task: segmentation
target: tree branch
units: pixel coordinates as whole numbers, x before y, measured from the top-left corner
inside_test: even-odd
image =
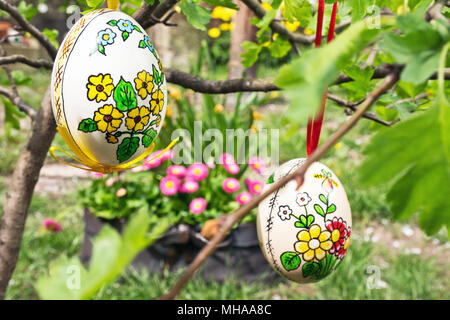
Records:
[[[16,54],[14,55],[6,56],[4,57],[0,57],[0,65],[5,65],[9,64],[20,63],[36,68],[44,68],[50,70],[53,68],[53,63],[50,61],[44,59],[32,60],[23,55]]]
[[[376,89],[370,93],[352,117],[347,121],[325,142],[317,149],[310,156],[299,169],[275,182],[264,192],[260,195],[253,198],[250,202],[233,212],[228,214],[221,229],[198,254],[174,286],[164,295],[160,299],[166,300],[169,299],[175,299],[178,294],[207,258],[214,252],[218,245],[226,236],[233,226],[249,213],[253,209],[257,207],[259,203],[278,189],[285,185],[290,181],[296,179],[298,183],[297,189],[302,185],[304,179],[304,175],[311,164],[318,160],[344,136],[357,122],[363,115],[377,100],[380,96],[391,88],[398,81],[398,72],[395,71],[386,77]]]
[[[270,28],[275,32],[288,38],[291,42],[309,45],[314,42],[314,36],[306,36],[296,33],[289,31],[281,22],[274,20],[270,24]],[[245,5],[253,11],[258,18],[263,18],[267,12],[257,0],[241,0]]]
[[[37,39],[46,50],[49,55],[52,59],[55,59],[57,52],[57,50],[46,36],[42,32],[29,22],[25,19],[19,11],[18,8],[11,4],[10,4],[4,0],[0,0],[0,9],[5,11],[9,13],[17,22],[22,28],[26,30]]]
[[[20,97],[7,89],[1,86],[0,87],[0,95],[2,95],[9,99],[11,103],[17,106],[19,110],[23,112],[28,115],[31,119],[35,119],[36,115],[36,110],[34,109],[30,106],[24,103]]]
[[[177,4],[178,0],[166,0],[156,6],[156,0],[154,5],[145,5],[135,13],[134,18],[146,29],[158,23],[163,23],[168,25],[168,20],[172,14],[166,19],[162,19],[166,13],[167,13]]]

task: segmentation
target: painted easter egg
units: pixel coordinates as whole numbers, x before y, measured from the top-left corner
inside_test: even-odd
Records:
[[[302,283],[318,281],[333,272],[347,253],[350,241],[351,231],[351,209],[344,189],[340,181],[330,169],[321,163],[315,162],[308,169],[305,175],[304,183],[299,190],[296,190],[297,182],[293,180],[266,198],[258,207],[257,226],[259,242],[266,259],[279,274],[293,281]],[[306,159],[295,159],[285,163],[278,168],[269,179],[265,187],[266,191],[270,185],[299,168]]]
[[[166,83],[163,67],[153,44],[143,28],[131,17],[121,12],[105,9],[100,9],[86,14],[71,28],[60,47],[55,62],[52,74],[52,106],[58,129],[71,150],[88,166],[96,168],[114,167],[141,160],[151,151],[152,143],[158,135],[165,117],[167,98]]]

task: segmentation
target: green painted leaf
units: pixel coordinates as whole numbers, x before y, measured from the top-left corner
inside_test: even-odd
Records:
[[[274,181],[274,173],[268,178],[267,183],[268,184],[275,182]]]
[[[283,266],[287,271],[291,271],[296,269],[300,266],[301,262],[301,260],[297,253],[295,252],[285,252],[281,255],[280,259]]]
[[[309,215],[307,216],[307,220],[306,227],[308,227],[312,225],[312,224],[315,220],[315,219],[313,215]]]
[[[133,25],[134,28],[137,32],[142,33],[142,31],[137,25]]]
[[[105,53],[105,49],[103,45],[99,44],[98,43],[97,49],[98,47],[98,51],[104,55],[106,55]]]
[[[318,263],[316,262],[310,261],[303,265],[302,270],[303,277],[307,278],[308,277],[315,275],[318,272],[319,268],[320,268]]]
[[[108,22],[106,23],[112,26],[117,26],[117,20],[109,20],[111,21]]]
[[[333,204],[327,208],[327,214],[328,214],[332,213],[336,211],[336,206]]]
[[[144,39],[143,41],[142,39],[139,43],[139,48],[145,48],[146,46]]]
[[[319,197],[320,201],[326,205],[328,204],[328,202],[325,196],[326,195],[320,194]]]
[[[129,36],[129,33],[125,31],[125,32],[122,33],[122,37],[125,42],[128,38]]]
[[[153,65],[153,79],[155,80],[155,84],[158,85],[160,85],[162,83],[162,79],[159,72],[158,71],[155,65]]]
[[[145,131],[144,134],[144,136],[142,138],[142,143],[145,147],[149,147],[155,138],[157,134],[156,130],[155,130],[151,128],[150,129]]]
[[[98,129],[97,124],[93,119],[89,118],[82,120],[79,124],[78,130],[80,130],[84,132],[92,132],[97,130]]]
[[[306,228],[306,225],[305,225],[299,221],[296,221],[294,224],[295,227],[300,228]]]
[[[320,205],[316,204],[314,206],[315,211],[320,215],[323,216],[325,216],[325,213],[323,209]]]
[[[181,10],[186,17],[189,23],[195,28],[201,30],[206,30],[206,24],[208,24],[211,18],[211,14],[209,10],[204,7],[199,5],[193,0],[183,0],[179,5]]]
[[[298,218],[300,218],[300,221],[302,225],[306,226],[307,224],[307,220],[305,215],[302,215]]]
[[[127,137],[122,140],[122,143],[118,146],[117,153],[117,158],[119,162],[123,162],[129,159],[134,155],[137,150],[139,146],[140,140],[138,137],[133,137],[131,138]]]
[[[247,41],[246,41],[242,44],[242,49],[243,47],[244,51],[241,55],[242,61],[243,66],[247,68],[251,67],[258,59],[259,54],[262,50],[262,46],[253,42]]]
[[[137,99],[136,94],[131,83],[125,81],[122,77],[114,90],[113,98],[116,103],[117,107],[120,111],[125,111],[130,110],[137,107]]]

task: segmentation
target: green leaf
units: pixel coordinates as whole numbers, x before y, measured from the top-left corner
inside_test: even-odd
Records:
[[[137,25],[133,25],[134,28],[137,32],[142,33],[142,31]]]
[[[389,122],[393,121],[397,119],[399,114],[397,110],[392,108],[389,108],[382,106],[376,108],[376,114],[383,120]]]
[[[142,138],[142,143],[145,147],[149,147],[150,146],[152,142],[155,138],[157,134],[157,133],[154,129],[150,128],[150,129],[145,131],[144,134],[144,136]]]
[[[304,278],[305,277],[306,278],[316,274],[318,272],[319,268],[319,264],[317,262],[309,261],[311,262],[307,262],[302,268],[302,273]]]
[[[203,0],[203,2],[213,6],[220,6],[230,8],[235,10],[239,10],[239,7],[235,4],[234,4],[232,0]]]
[[[320,104],[325,88],[334,82],[339,72],[352,61],[354,55],[359,52],[374,39],[378,32],[377,30],[368,30],[366,24],[362,21],[352,25],[341,34],[334,41],[319,49],[313,49],[304,53],[302,57],[294,60],[289,64],[282,67],[274,83],[285,90],[284,92],[291,101],[288,112],[292,119],[301,119],[312,114],[316,111]]]
[[[2,101],[4,105],[5,109],[5,114],[4,121],[5,125],[7,125],[8,129],[11,128],[18,130],[20,129],[20,122],[18,118],[22,118],[26,115],[21,112],[20,112],[18,108],[7,99],[2,99]]]
[[[407,218],[419,212],[419,225],[429,235],[436,233],[444,224],[450,233],[450,204],[448,197],[450,190],[450,105],[445,95],[443,81],[442,79],[438,96],[430,109],[399,123],[390,129],[381,130],[374,136],[364,152],[367,156],[359,171],[361,180],[365,185],[376,185],[385,184],[390,185],[387,197],[394,218],[398,220]],[[442,66],[440,70],[444,69],[447,49],[449,44],[441,55]]]
[[[329,214],[332,213],[336,211],[336,206],[333,204],[327,208],[327,212],[325,213]]]
[[[82,120],[79,124],[78,130],[80,130],[87,133],[88,132],[92,132],[97,130],[98,129],[97,124],[93,119],[89,118]]]
[[[419,84],[427,80],[435,71],[439,63],[439,56],[443,46],[449,41],[448,33],[449,25],[447,22],[443,28],[447,29],[447,33],[443,35],[439,30],[439,22],[434,25],[428,23],[418,16],[413,14],[397,16],[397,26],[402,32],[401,36],[395,32],[391,33],[383,32],[383,40],[380,44],[380,48],[393,56],[397,63],[406,64],[400,79],[414,84]]]
[[[58,43],[57,39],[59,35],[59,31],[56,29],[50,29],[44,28],[43,33],[57,49],[59,47],[59,43]]]
[[[94,9],[98,9],[104,2],[103,0],[86,0],[86,3],[90,8]]]
[[[17,7],[19,11],[24,17],[27,21],[31,21],[34,16],[39,12],[34,4],[28,4],[24,1],[21,1],[18,5],[18,7]]]
[[[113,98],[116,103],[117,107],[120,111],[125,111],[130,110],[137,107],[137,99],[136,94],[131,83],[126,81],[121,77],[120,81],[114,90]]]
[[[122,37],[125,42],[128,38],[129,36],[129,33],[125,31],[126,32],[122,32]]]
[[[169,223],[168,219],[154,217],[153,219],[146,210],[139,210],[135,216],[129,221],[121,237],[117,231],[108,226],[104,227],[99,234],[94,240],[93,245],[92,256],[88,270],[83,266],[78,257],[70,258],[62,256],[54,263],[50,265],[49,275],[41,277],[37,280],[36,289],[41,299],[72,299],[76,300],[93,298],[101,288],[115,280],[133,260],[140,251],[152,243],[167,230]]]
[[[287,55],[291,49],[292,47],[291,43],[285,38],[281,36],[278,36],[275,41],[271,42],[268,48],[272,57],[277,58],[281,58]]]
[[[315,211],[320,215],[323,217],[325,216],[325,213],[323,209],[320,205],[316,204],[314,206]]]
[[[145,42],[143,41],[145,40],[141,40],[139,43],[139,48],[145,48],[146,46]]]
[[[309,215],[307,216],[307,220],[306,227],[308,227],[309,228],[315,220],[314,216],[313,215]]]
[[[285,252],[281,255],[280,259],[283,266],[287,271],[291,271],[296,269],[300,266],[301,262],[301,260],[297,253],[295,252]]]
[[[107,55],[105,53],[105,47],[103,45],[99,44],[97,46],[99,52],[103,54],[103,55]]]
[[[369,5],[369,0],[351,0],[352,14],[352,23],[354,23],[360,20],[365,16],[367,9]]]
[[[328,200],[326,199],[325,195],[321,194],[319,196],[320,201],[326,205],[328,204]]]
[[[305,27],[309,25],[310,20],[312,17],[312,6],[308,0],[285,0],[284,3],[285,7],[284,16],[287,20],[291,22],[296,18],[300,23],[300,25]]]
[[[117,20],[109,20],[111,21],[107,22],[107,24],[113,26],[117,26]]]
[[[127,160],[132,157],[137,150],[139,146],[140,139],[137,137],[133,137],[131,138],[127,137],[122,140],[122,143],[118,146],[117,153],[117,158],[119,162],[123,162]]]
[[[31,77],[28,74],[21,70],[13,70],[11,73],[12,76],[16,85],[17,86],[26,85],[30,85],[32,81]]]
[[[258,59],[259,54],[262,49],[262,46],[253,42],[247,41],[246,41],[242,44],[242,49],[243,47],[244,51],[241,55],[242,59],[242,63],[245,68],[248,68],[252,66]]]
[[[209,10],[203,7],[197,3],[193,0],[183,0],[179,5],[180,8],[190,24],[195,28],[201,30],[206,30],[206,24],[208,24],[211,18],[211,14]]]
[[[162,83],[162,79],[155,65],[152,66],[153,70],[153,79],[155,80],[155,84],[157,85],[160,85]]]

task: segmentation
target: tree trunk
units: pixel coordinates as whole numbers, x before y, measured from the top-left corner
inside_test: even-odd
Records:
[[[247,6],[240,1],[236,3],[240,9],[238,10],[233,18],[234,28],[231,33],[230,56],[228,67],[228,78],[230,79],[241,78],[244,68],[242,64],[240,55],[243,53],[242,44],[245,41],[255,41],[257,28],[249,20],[256,16]],[[245,70],[247,79],[256,77],[257,66],[256,64]]]
[[[11,181],[0,221],[0,299],[4,299],[9,281],[14,271],[17,261],[22,240],[22,237],[28,210],[38,178],[48,150],[56,132],[56,126],[51,108],[50,91],[47,90],[35,120],[32,124],[32,128],[27,140],[26,145],[21,154],[17,162]]]

